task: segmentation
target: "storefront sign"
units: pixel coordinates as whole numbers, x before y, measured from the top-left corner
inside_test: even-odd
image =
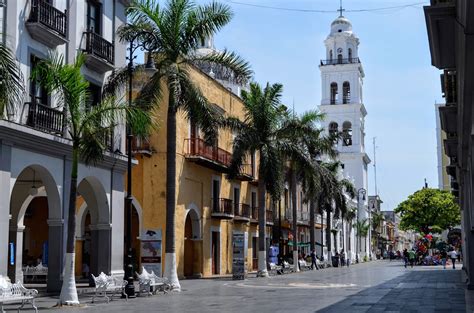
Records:
[[[153,271],[157,276],[161,276],[162,260],[162,237],[161,230],[154,229],[156,230],[144,230],[140,238],[141,240],[141,263],[144,268],[149,272]]]
[[[233,273],[233,280],[242,280],[246,278],[247,274],[247,251],[246,247],[248,247],[248,233],[233,233],[233,265],[232,269]]]

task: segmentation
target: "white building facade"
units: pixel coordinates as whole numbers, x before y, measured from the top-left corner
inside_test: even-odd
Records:
[[[367,169],[370,160],[365,151],[365,117],[367,113],[363,101],[363,87],[364,71],[358,55],[359,39],[353,32],[351,21],[341,16],[332,22],[330,34],[325,40],[326,52],[326,60],[322,60],[320,64],[322,95],[321,104],[318,109],[327,115],[322,125],[330,133],[342,133],[342,139],[337,142],[338,158],[343,168],[343,176],[353,181],[356,190],[360,191],[354,203],[357,208],[357,218],[352,224],[365,220],[369,223],[369,213],[367,207],[368,174]],[[359,259],[370,254],[369,249],[370,227],[368,236],[359,241],[356,235],[352,229],[346,229],[348,223],[344,223],[344,232],[348,235],[344,236],[352,243],[347,245],[347,252],[353,260],[359,250]],[[366,190],[364,196],[362,189]]]
[[[40,263],[48,267],[47,280],[47,290],[54,292],[60,291],[65,257],[72,151],[62,108],[55,103],[55,99],[42,88],[40,81],[29,80],[34,64],[54,53],[62,55],[66,63],[73,63],[80,52],[86,55],[86,63],[82,70],[84,76],[90,83],[91,105],[100,100],[103,84],[112,69],[125,66],[126,47],[116,36],[117,29],[126,22],[125,8],[129,1],[118,0],[3,0],[0,12],[0,26],[4,34],[2,39],[14,53],[21,67],[26,89],[24,103],[5,119],[0,120],[0,275],[8,275],[12,281],[23,280],[24,266]],[[76,237],[76,273],[85,262],[93,274],[104,272],[123,277],[124,233],[124,176],[126,169],[126,159],[123,155],[124,150],[125,131],[123,126],[117,128],[107,141],[108,151],[102,161],[92,166],[79,165]]]

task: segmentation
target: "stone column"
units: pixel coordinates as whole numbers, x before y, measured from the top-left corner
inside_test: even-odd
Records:
[[[61,290],[63,271],[63,262],[64,264],[63,256],[65,255],[65,251],[63,243],[63,228],[64,220],[60,219],[48,219],[47,222],[49,227],[48,228],[48,271],[47,292],[58,292]]]
[[[23,273],[22,265],[23,251],[23,239],[25,227],[24,226],[18,227],[10,226],[10,242],[13,242],[15,249],[15,261],[14,265],[9,264],[8,269],[8,275],[12,282],[16,282],[19,281],[23,283],[23,278],[24,280]]]
[[[91,261],[90,272],[96,276],[102,272],[106,274],[110,274],[111,256],[111,248],[110,244],[111,240],[111,224],[99,224],[95,225],[90,225],[91,235],[91,254],[90,259]]]
[[[112,171],[112,187],[111,191],[110,205],[112,229],[110,241],[111,245],[111,266],[110,270],[112,275],[118,277],[124,277],[124,240],[125,236],[124,229],[124,172],[120,171]],[[137,271],[140,269],[135,269],[133,270]]]
[[[0,275],[6,276],[8,272],[9,227],[10,215],[11,187],[10,183],[11,175],[11,144],[0,140],[0,199],[2,199],[0,202]]]

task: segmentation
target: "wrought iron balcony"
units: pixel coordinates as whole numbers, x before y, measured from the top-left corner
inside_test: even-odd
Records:
[[[234,212],[233,201],[230,199],[221,198],[217,199],[212,199],[211,202],[212,200],[211,216],[214,217],[224,219],[232,219],[234,216]]]
[[[249,222],[250,220],[251,214],[250,205],[242,203],[238,204],[235,204],[234,202],[234,216],[235,214],[234,220],[239,221]]]
[[[360,59],[358,58],[347,58],[345,59],[335,59],[325,60],[321,60],[321,66],[335,65],[348,64],[355,64],[360,63]]]
[[[243,164],[241,167],[240,172],[236,177],[236,179],[243,181],[253,181],[255,178],[254,167],[251,165],[253,164]]]
[[[273,211],[271,210],[266,210],[266,224],[268,225],[272,225],[274,224]]]
[[[153,152],[149,140],[146,138],[134,137],[132,141],[132,150],[133,154],[143,154],[149,156],[151,156]]]
[[[86,60],[86,65],[90,68],[98,72],[103,73],[114,69],[114,44],[110,42],[105,39],[100,35],[91,31],[87,31],[89,32],[84,32],[85,40],[85,47],[84,51],[87,57]]]
[[[27,112],[26,125],[38,130],[59,135],[62,135],[63,131],[63,112],[38,103],[32,102],[28,102],[24,104],[28,107]]]
[[[185,154],[186,158],[191,161],[212,169],[217,171],[226,172],[231,163],[232,155],[228,152],[218,147],[212,146],[207,145],[203,139],[199,138],[191,138],[185,140],[185,146],[187,150]]]
[[[31,10],[26,26],[32,38],[41,42],[51,48],[54,48],[67,42],[67,28],[68,24],[67,11],[63,12],[57,9],[52,5],[43,0],[31,0]]]
[[[252,207],[251,210],[251,222],[254,223],[258,223],[259,209],[258,207]]]

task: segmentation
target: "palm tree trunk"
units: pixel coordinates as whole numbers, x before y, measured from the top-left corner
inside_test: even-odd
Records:
[[[326,243],[328,254],[328,261],[330,262],[331,260],[329,259],[332,255],[331,239],[331,213],[328,209],[326,212]]]
[[[298,244],[297,221],[297,195],[296,176],[296,172],[292,163],[290,168],[291,174],[291,188],[292,204],[293,226],[293,261],[294,267],[296,272],[299,272],[298,259],[298,248],[297,244]]]
[[[67,240],[65,266],[65,270],[62,285],[59,302],[60,305],[79,305],[79,302],[76,288],[75,275],[75,236],[76,214],[77,183],[78,171],[78,163],[79,153],[77,144],[73,144],[73,155],[71,175],[71,179],[67,225]]]
[[[259,209],[258,207],[259,221],[259,243],[258,266],[258,270],[257,277],[268,277],[267,265],[266,248],[266,189],[263,170],[260,170],[258,180],[258,201]]]
[[[310,208],[309,206],[310,212],[310,239],[311,251],[315,250],[316,249],[315,246],[315,203],[314,199],[310,201]]]
[[[177,274],[177,269],[175,247],[175,217],[176,195],[176,112],[174,95],[174,91],[170,87],[169,99],[169,103],[167,115],[167,141],[166,164],[166,227],[165,250],[165,267],[164,276],[170,280],[173,290],[180,291],[180,286]]]
[[[335,251],[334,249],[335,255],[337,252],[337,247],[338,249],[337,240],[337,232],[335,232],[333,233],[334,241],[334,247]]]

